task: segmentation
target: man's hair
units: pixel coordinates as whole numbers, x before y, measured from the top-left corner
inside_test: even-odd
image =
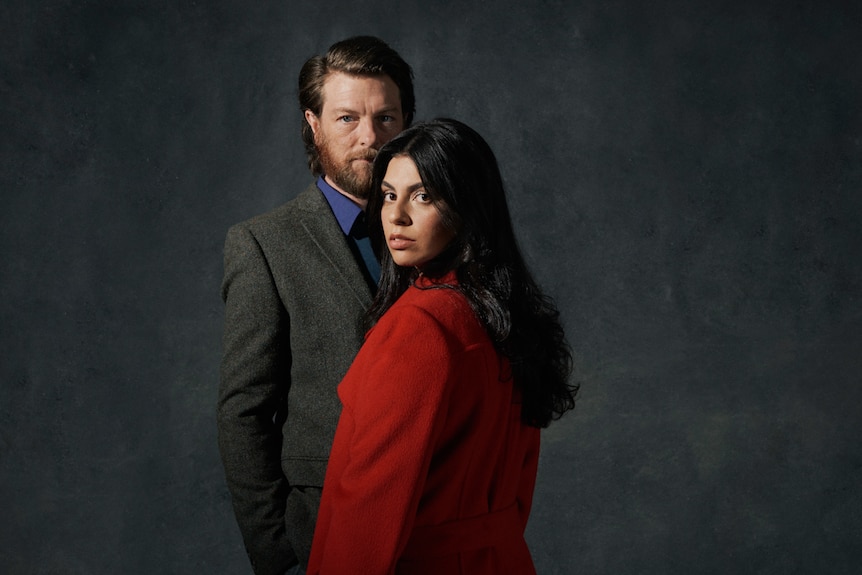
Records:
[[[378,38],[370,36],[356,36],[333,44],[323,56],[313,56],[306,61],[299,74],[298,91],[299,105],[303,113],[308,109],[317,116],[321,114],[323,103],[323,88],[325,81],[330,74],[337,72],[358,76],[388,76],[398,86],[404,118],[404,128],[409,127],[415,112],[415,101],[412,69],[401,57],[398,53]],[[309,168],[315,176],[322,174],[322,168],[317,147],[314,140],[314,134],[308,122],[303,119],[301,132],[308,159]]]

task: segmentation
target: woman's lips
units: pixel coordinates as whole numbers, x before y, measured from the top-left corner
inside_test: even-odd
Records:
[[[406,249],[408,247],[414,242],[405,236],[394,234],[389,237],[388,245],[391,249],[398,250]]]

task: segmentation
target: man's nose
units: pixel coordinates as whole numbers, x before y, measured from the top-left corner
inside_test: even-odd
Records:
[[[377,149],[379,146],[381,135],[373,119],[374,118],[362,118],[359,123],[359,130],[360,144],[364,146]]]

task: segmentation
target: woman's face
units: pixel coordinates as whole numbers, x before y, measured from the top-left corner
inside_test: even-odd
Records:
[[[449,244],[455,236],[455,232],[444,225],[441,214],[426,190],[413,160],[406,156],[397,156],[390,159],[381,187],[383,198],[381,213],[382,225],[388,248],[395,263],[400,266],[420,268],[440,254]]]

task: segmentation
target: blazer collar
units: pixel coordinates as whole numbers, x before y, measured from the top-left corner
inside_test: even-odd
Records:
[[[348,245],[346,238],[322,193],[316,185],[312,185],[305,194],[307,200],[306,207],[300,221],[310,238],[343,281],[345,288],[356,297],[366,309],[372,301],[372,294],[364,278],[363,274]]]

